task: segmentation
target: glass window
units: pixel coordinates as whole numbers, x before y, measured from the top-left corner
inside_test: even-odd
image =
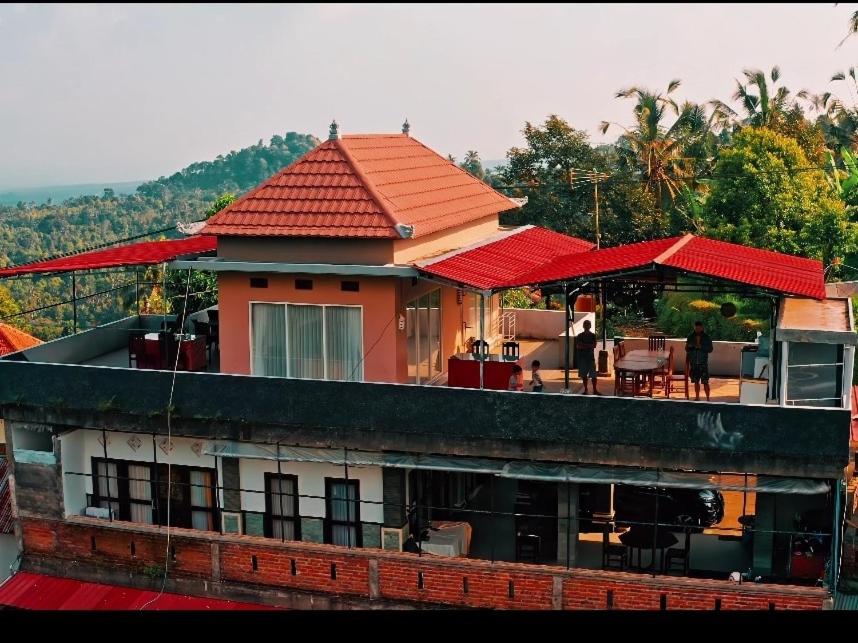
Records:
[[[300,540],[300,528],[298,506],[299,502],[297,486],[297,477],[292,475],[266,474],[266,510],[267,514],[266,531],[267,536],[284,540]]]
[[[286,329],[285,306],[275,304],[252,304],[252,374],[263,376],[287,376],[286,349]]]
[[[295,378],[363,381],[363,348],[362,309],[357,306],[286,304],[252,304],[252,354],[253,374]]]
[[[120,519],[119,481],[117,463],[101,460],[96,462],[96,479],[94,487],[98,507],[102,508],[109,509],[115,518]]]
[[[128,477],[130,516],[130,521],[149,524],[153,524],[152,482],[151,475],[151,468],[149,464],[128,464]]]
[[[786,397],[787,403],[797,405],[831,407],[841,407],[843,390],[843,346],[834,344],[790,342],[788,346]]]
[[[326,478],[326,499],[325,542],[330,544],[353,547],[361,547],[362,541],[359,513],[359,488],[358,481]]]

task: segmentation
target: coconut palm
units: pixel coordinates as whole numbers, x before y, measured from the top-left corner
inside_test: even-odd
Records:
[[[768,76],[763,71],[756,69],[747,69],[743,71],[746,80],[745,84],[736,79],[737,88],[732,97],[732,101],[738,101],[746,115],[743,119],[739,119],[739,113],[720,100],[711,100],[710,104],[718,115],[720,120],[738,120],[740,124],[759,127],[771,125],[773,121],[787,111],[793,102],[790,97],[790,90],[784,86],[774,87],[780,78],[780,68],[774,65]],[[799,96],[805,96],[807,92],[800,92]]]
[[[671,95],[680,85],[680,80],[672,80],[664,93],[656,93],[642,87],[633,87],[617,92],[616,98],[633,98],[636,102],[634,109],[635,123],[630,129],[619,125],[623,131],[618,146],[621,163],[637,171],[645,180],[647,189],[655,195],[657,202],[662,208],[678,194],[682,186],[692,180],[700,165],[709,161],[707,150],[707,141],[712,139],[713,119],[707,116],[705,107],[688,102],[679,105]],[[601,125],[601,130],[604,134],[613,123],[604,121]],[[666,125],[670,114],[676,117],[672,124]]]
[[[812,107],[821,114],[819,122],[823,130],[827,144],[830,148],[835,150],[843,148],[854,149],[858,146],[858,107],[854,106],[858,100],[858,74],[855,67],[851,67],[845,72],[837,72],[831,78],[831,82],[842,82],[846,84],[852,100],[853,107],[849,107],[839,98],[831,92],[814,95],[807,92],[803,93]]]

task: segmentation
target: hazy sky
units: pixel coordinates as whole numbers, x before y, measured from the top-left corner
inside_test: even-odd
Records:
[[[0,187],[150,179],[289,130],[325,136],[332,116],[340,123],[342,132],[396,132],[407,115],[413,135],[438,151],[461,157],[467,149],[477,149],[485,160],[503,158],[507,148],[520,143],[522,125],[556,112],[600,141],[597,126],[602,119],[629,123],[631,103],[613,98],[617,89],[636,83],[660,90],[673,78],[683,79],[679,97],[693,100],[728,99],[743,68],[780,66],[784,83],[792,89],[826,90],[832,73],[858,62],[858,35],[839,48],[853,5],[808,5],[260,5],[0,5]]]

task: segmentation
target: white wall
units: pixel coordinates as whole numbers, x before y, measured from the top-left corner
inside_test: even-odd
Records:
[[[81,429],[62,436],[62,459],[63,471],[84,472],[86,476],[75,476],[63,474],[63,483],[65,508],[68,515],[74,514],[79,515],[85,508],[86,498],[85,494],[93,492],[92,475],[92,458],[104,458],[104,447],[99,441],[102,435],[102,431]],[[157,458],[153,456],[153,444],[151,435],[107,432],[107,458],[111,459],[153,463],[156,459],[159,464],[169,463],[175,465],[208,468],[215,468],[216,460],[214,456],[202,455],[198,456],[191,448],[194,443],[205,441],[186,438],[172,438],[173,448],[169,456],[157,445]],[[140,447],[135,451],[128,442],[135,435],[141,441]],[[163,437],[158,435],[155,442],[159,445]],[[218,480],[221,485],[221,472],[218,470]]]
[[[344,478],[344,470],[342,466],[323,463],[297,462],[281,462],[281,473],[298,476],[298,494],[314,495],[320,498],[299,498],[299,512],[301,516],[324,518],[326,510],[325,505],[325,477]],[[264,473],[278,473],[277,462],[258,459],[239,459],[241,488],[249,491],[241,491],[242,508],[248,511],[265,512],[265,499],[263,493],[253,493],[253,491],[264,491]],[[382,471],[381,467],[362,467],[348,466],[348,478],[359,480],[360,501],[382,502],[383,498]],[[379,504],[369,504],[362,502],[360,506],[360,518],[362,522],[383,523],[383,506]]]

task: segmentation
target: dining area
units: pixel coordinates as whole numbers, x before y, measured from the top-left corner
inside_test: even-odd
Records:
[[[681,373],[677,372],[676,353],[674,346],[668,347],[666,337],[662,335],[652,335],[647,338],[647,348],[627,350],[625,341],[617,341],[613,349],[614,395],[636,397],[641,396],[652,397],[658,392],[668,398],[676,394],[683,394],[685,398],[689,399],[689,381],[687,364]]]
[[[128,368],[204,372],[212,367],[217,357],[219,334],[217,310],[207,310],[205,322],[197,315],[187,318],[176,316],[165,317],[158,330],[134,328],[128,330]]]

